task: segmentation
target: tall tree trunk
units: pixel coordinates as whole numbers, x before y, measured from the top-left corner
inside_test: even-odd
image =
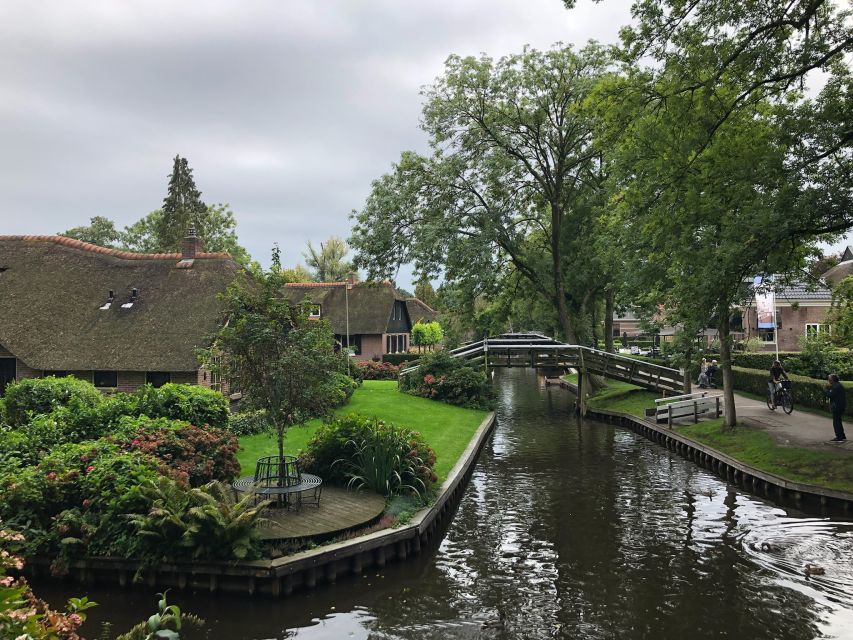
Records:
[[[604,341],[605,345],[605,350],[610,354],[613,350],[613,320],[615,297],[615,292],[611,289],[606,289],[605,294]]]
[[[724,424],[726,428],[731,429],[735,427],[737,419],[734,395],[730,335],[730,307],[727,301],[721,301],[718,312],[719,318],[719,334],[721,366],[723,380],[724,402]]]
[[[693,351],[692,346],[688,346],[685,351],[684,376],[684,393],[688,394],[692,392],[692,377],[691,370]]]
[[[555,301],[561,328],[563,333],[563,340],[569,343],[576,344],[577,338],[570,319],[565,297],[563,276],[562,271],[561,230],[562,216],[559,206],[551,202],[551,209],[552,225],[551,232],[552,266]]]

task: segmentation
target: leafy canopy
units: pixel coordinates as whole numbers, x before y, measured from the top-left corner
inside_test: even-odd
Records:
[[[316,416],[326,414],[339,403],[341,391],[336,382],[336,374],[344,368],[343,357],[335,352],[333,333],[327,321],[309,318],[308,306],[293,305],[280,294],[284,281],[281,274],[280,255],[276,247],[270,270],[259,272],[254,280],[237,279],[224,296],[226,321],[215,335],[210,349],[202,354],[205,360],[258,408],[265,409],[277,433],[279,454],[283,456],[283,440],[286,429]]]

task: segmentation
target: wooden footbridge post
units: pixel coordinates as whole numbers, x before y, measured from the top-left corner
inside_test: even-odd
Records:
[[[582,417],[586,415],[587,409],[587,405],[586,401],[588,377],[584,357],[584,351],[581,347],[579,351],[578,388],[578,405],[580,414]]]

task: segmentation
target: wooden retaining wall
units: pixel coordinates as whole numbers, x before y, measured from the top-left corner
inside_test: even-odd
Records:
[[[434,504],[418,512],[405,526],[384,530],[273,560],[230,563],[222,562],[184,562],[164,563],[142,573],[142,584],[152,588],[172,588],[216,592],[237,592],[268,595],[276,597],[288,595],[297,589],[314,587],[318,584],[335,582],[338,577],[349,574],[359,574],[372,567],[383,568],[386,563],[403,560],[418,553],[441,534],[452,518],[464,492],[482,448],[495,425],[495,413],[490,413],[480,425],[457,463],[443,484]],[[140,568],[138,563],[122,559],[93,557],[71,562],[69,576],[86,584],[117,584],[123,587],[132,586],[134,576]],[[35,576],[47,572],[51,559],[28,560],[27,571]]]
[[[837,513],[848,517],[853,512],[853,494],[845,492],[792,481],[768,472],[756,469],[712,448],[681,435],[663,426],[659,426],[632,415],[598,409],[589,409],[586,416],[595,420],[624,426],[711,471],[748,492],[773,501],[807,511],[813,511],[822,514]]]

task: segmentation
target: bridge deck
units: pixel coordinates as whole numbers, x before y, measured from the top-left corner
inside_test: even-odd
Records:
[[[646,361],[583,346],[562,343],[538,334],[505,334],[464,345],[448,352],[454,357],[475,363],[482,363],[490,367],[585,368],[588,372],[612,379],[631,383],[641,387],[660,392],[682,392],[684,387],[684,376],[680,371]],[[401,373],[406,374],[417,369],[416,365],[406,369]]]

